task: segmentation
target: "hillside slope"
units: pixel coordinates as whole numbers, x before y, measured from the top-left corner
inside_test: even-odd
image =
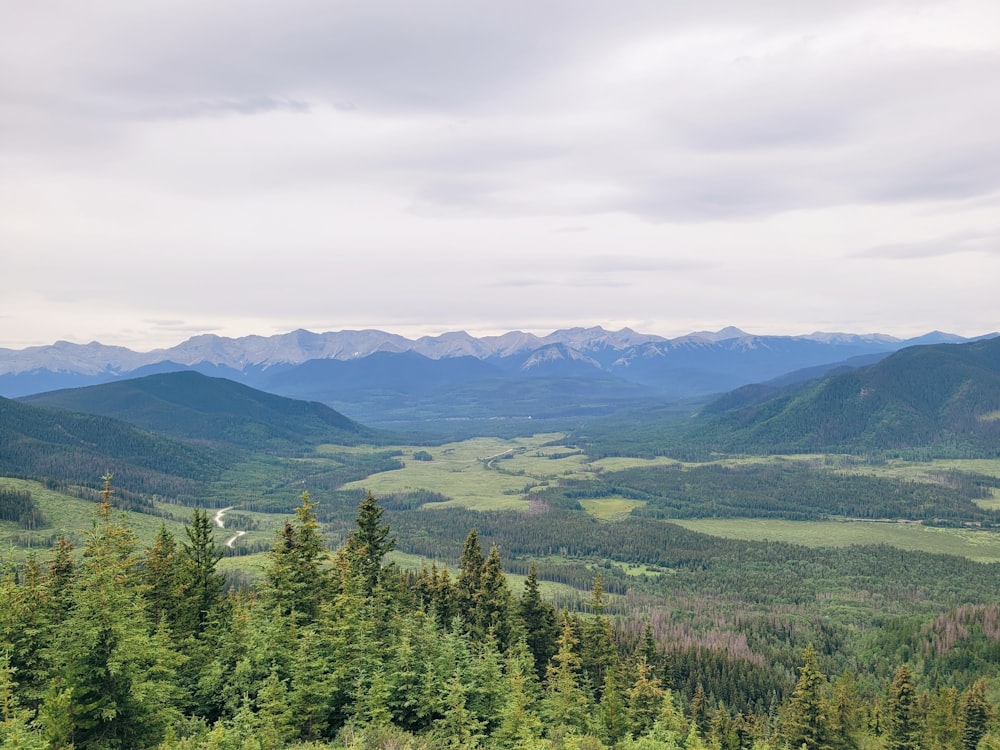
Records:
[[[226,457],[220,451],[192,446],[145,431],[125,422],[104,416],[43,408],[0,398],[0,475],[37,479],[48,479],[94,487],[98,487],[102,474],[113,473],[117,487],[124,493],[141,493],[180,497],[197,492],[202,483],[217,477],[226,465]]]
[[[331,443],[350,445],[376,440],[379,436],[376,432],[319,403],[296,400],[263,392],[223,378],[212,378],[193,371],[184,371],[151,375],[135,379],[39,394],[21,399],[22,403],[113,417],[176,439],[206,441],[256,449],[293,449],[297,446]]]
[[[901,350],[875,364],[782,389],[748,387],[722,397],[706,407],[690,437],[702,443],[710,443],[727,449],[755,452],[892,449],[933,446],[988,455],[1000,455],[1000,338],[969,343],[917,346]]]

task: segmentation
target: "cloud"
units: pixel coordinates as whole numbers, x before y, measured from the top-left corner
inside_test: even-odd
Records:
[[[970,274],[968,263],[996,264],[995,202],[1000,192],[1000,104],[994,85],[1000,78],[1000,6],[990,0],[846,0],[832,4],[787,0],[603,3],[572,2],[471,4],[455,0],[353,1],[181,0],[132,6],[121,0],[45,0],[6,8],[0,34],[0,247],[15,249],[8,287],[32,291],[41,305],[107,306],[106,330],[129,309],[152,321],[220,321],[371,320],[417,323],[499,321],[515,306],[525,320],[692,318],[703,304],[721,321],[748,320],[724,305],[784,305],[768,320],[800,319],[800,305],[836,304],[836,295],[818,291],[840,272],[845,248],[864,248],[861,257],[949,258],[949,280],[973,317],[992,314],[993,298],[980,289],[994,265]],[[922,285],[942,285],[930,262],[907,270],[905,294],[920,300]],[[505,289],[541,287],[552,297],[513,305]],[[10,295],[0,308],[19,322],[29,317]],[[812,326],[837,326],[835,313],[824,310]],[[605,284],[606,293],[573,293],[578,285]]]
[[[982,253],[1000,256],[1000,229],[986,232],[964,232],[912,242],[889,243],[871,247],[855,254],[860,257],[886,258],[903,260],[933,258],[963,253]]]
[[[583,257],[574,267],[582,271],[597,273],[614,273],[619,274],[637,272],[681,272],[705,268],[709,266],[705,261],[679,257],[647,256],[609,254]]]
[[[1,84],[3,133],[19,152],[66,161],[63,149],[76,152],[71,159],[117,165],[135,179],[171,180],[185,174],[200,189],[242,189],[251,184],[356,180],[404,195],[414,211],[427,215],[517,216],[624,212],[655,222],[694,222],[763,217],[804,208],[855,203],[967,198],[1000,189],[1000,137],[990,125],[1000,119],[1000,103],[992,93],[1000,71],[999,50],[930,44],[919,33],[897,38],[908,21],[940,10],[940,3],[856,2],[803,6],[789,0],[748,4],[719,0],[688,9],[642,1],[623,11],[559,1],[540,7],[518,2],[487,8],[442,0],[373,4],[293,2],[280,8],[258,2],[172,3],[120,14],[115,5],[63,5],[63,14],[21,8],[6,35],[38,39],[38,44],[15,43],[0,59],[0,66],[21,71]],[[137,129],[144,119],[209,120],[237,115],[258,122],[223,126],[231,136],[219,142],[218,127],[161,128],[153,141]],[[145,147],[172,154],[171,176],[148,170]]]

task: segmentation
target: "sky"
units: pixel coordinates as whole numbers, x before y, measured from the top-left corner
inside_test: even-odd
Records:
[[[878,332],[905,337],[938,330],[972,336],[1000,329],[1000,4],[993,0],[841,0],[831,3],[773,0],[487,2],[479,0],[143,0],[0,0],[0,348],[95,340],[145,351],[207,332],[227,336],[375,328],[413,337],[463,329],[475,335],[599,325],[670,336],[733,325],[755,333]]]

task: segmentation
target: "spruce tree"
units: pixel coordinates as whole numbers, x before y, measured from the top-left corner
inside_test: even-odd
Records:
[[[492,736],[493,746],[500,748],[531,747],[542,734],[542,724],[535,709],[538,687],[535,681],[534,660],[523,639],[513,645],[506,664],[507,700],[500,716],[500,724]]]
[[[390,527],[382,524],[383,510],[372,493],[368,492],[365,498],[359,506],[356,518],[356,530],[349,535],[345,548],[345,553],[350,565],[352,574],[360,584],[362,593],[367,597],[372,597],[381,579],[384,556],[395,548],[395,540],[389,537]]]
[[[435,616],[439,627],[448,628],[455,617],[459,617],[458,592],[446,565],[444,566],[436,578],[432,595]]]
[[[803,652],[803,663],[799,669],[800,675],[788,705],[783,724],[785,738],[790,747],[812,750],[831,750],[831,732],[826,710],[826,696],[827,680],[819,669],[814,648],[810,643]]]
[[[698,681],[688,707],[691,722],[697,730],[698,734],[702,736],[707,734],[709,727],[709,720],[707,698],[702,683]]]
[[[634,735],[639,736],[645,734],[655,723],[663,707],[664,691],[658,679],[652,675],[652,669],[643,660],[636,665],[636,679],[628,693],[627,719],[629,731]]]
[[[831,696],[828,704],[827,715],[831,732],[831,742],[835,750],[857,750],[859,744],[858,737],[861,726],[860,708],[863,703],[853,673],[846,671],[831,686]]]
[[[922,747],[934,750],[938,748],[956,748],[961,745],[962,725],[961,696],[954,686],[939,686],[930,693],[921,695],[919,712],[924,718],[924,729],[921,743]]]
[[[961,741],[963,750],[975,750],[986,733],[991,714],[990,704],[986,695],[986,682],[985,678],[980,678],[963,695],[961,701],[962,737]]]
[[[54,609],[53,614],[55,622],[61,622],[68,613],[71,603],[71,586],[76,570],[76,564],[73,559],[73,546],[64,535],[59,535],[53,556],[48,566],[48,586]]]
[[[435,747],[450,748],[457,750],[470,750],[478,746],[482,735],[483,725],[467,706],[467,690],[460,672],[456,670],[446,687],[443,697],[443,716],[434,723],[432,735],[435,739]]]
[[[610,670],[606,673],[598,708],[598,721],[600,738],[610,745],[614,745],[630,731],[628,711],[620,683],[621,678],[617,670]]]
[[[887,720],[886,746],[887,750],[919,750],[921,734],[916,708],[916,694],[908,667],[904,664],[897,670],[891,686],[888,703]]]
[[[32,711],[22,707],[16,693],[15,669],[10,666],[9,653],[5,650],[0,652],[0,747],[21,750],[42,750],[49,747],[45,737],[32,722]]]
[[[181,633],[188,634],[200,633],[204,628],[212,611],[218,603],[222,593],[223,577],[216,572],[215,567],[222,558],[222,551],[216,543],[211,521],[206,510],[198,507],[191,516],[191,523],[184,526],[184,533],[187,539],[177,552],[177,580],[185,605],[176,626]],[[169,586],[171,581],[164,581],[162,585]]]
[[[482,568],[479,588],[475,594],[475,602],[472,632],[480,638],[491,632],[496,640],[500,650],[505,651],[513,640],[515,628],[512,616],[513,599],[502,565],[498,549],[493,546]]]
[[[302,503],[296,511],[294,520],[285,522],[270,553],[270,563],[267,573],[269,599],[282,616],[292,615],[299,624],[310,622],[315,618],[321,602],[327,593],[328,585],[328,575],[321,565],[329,556],[324,546],[315,512],[316,505],[311,499],[308,492],[302,492]]]
[[[582,634],[581,655],[582,669],[594,691],[598,700],[604,685],[605,675],[618,664],[618,656],[610,623],[604,614],[607,604],[603,588],[603,578],[599,572],[594,580],[590,598],[587,603],[589,609],[594,613],[593,617],[585,620]]]
[[[535,564],[531,563],[518,608],[525,632],[526,643],[533,656],[536,674],[539,679],[544,678],[550,660],[556,652],[559,633],[555,608],[541,597]]]
[[[84,552],[84,559],[72,591],[73,605],[69,615],[56,632],[55,680],[42,713],[51,736],[69,734],[68,740],[79,750],[109,750],[151,746],[157,742],[167,725],[180,714],[174,707],[177,696],[174,673],[176,663],[163,638],[157,637],[150,623],[142,590],[135,533],[114,518],[111,502],[111,477],[106,475],[97,518]]]
[[[38,707],[46,688],[49,666],[45,657],[52,644],[53,626],[59,621],[58,606],[47,580],[33,560],[21,569],[20,577],[13,566],[6,568],[0,580],[0,647],[5,653],[6,663],[18,685],[18,697],[21,707],[33,711]]]
[[[478,593],[481,587],[482,572],[485,562],[476,529],[472,529],[466,538],[461,556],[459,572],[456,583],[456,595],[459,614],[465,619],[467,624],[474,624],[471,620],[474,612]]]
[[[561,632],[557,642],[558,649],[552,659],[547,672],[545,694],[542,703],[542,715],[548,727],[549,733],[559,736],[566,731],[582,733],[587,731],[589,721],[590,703],[581,669],[580,659],[575,650],[578,644],[569,615],[564,613]]]
[[[149,605],[150,615],[156,620],[165,619],[176,632],[180,624],[182,608],[186,600],[179,574],[179,564],[176,541],[172,533],[167,530],[165,523],[161,523],[161,527],[151,547],[146,551],[142,566],[142,577],[146,587],[146,598]]]

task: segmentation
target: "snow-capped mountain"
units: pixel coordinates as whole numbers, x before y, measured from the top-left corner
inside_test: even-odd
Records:
[[[734,327],[694,333],[672,339],[625,329],[581,328],[558,330],[543,337],[517,330],[496,336],[476,337],[462,331],[411,339],[381,330],[353,330],[318,333],[300,330],[278,335],[229,338],[209,334],[196,336],[174,347],[143,352],[96,343],[80,344],[64,342],[18,350],[0,349],[0,395],[11,397],[173,370],[194,369],[286,395],[310,394],[313,399],[336,403],[345,391],[363,395],[370,386],[377,363],[380,387],[402,395],[430,387],[430,383],[450,384],[517,378],[609,378],[648,389],[664,400],[715,393],[801,370],[831,366],[852,358],[882,356],[913,344],[965,341],[962,337],[935,332],[907,341],[880,334],[816,333],[800,336],[768,336],[751,334]],[[371,366],[344,369],[333,364],[363,361],[378,354]],[[471,360],[478,360],[490,367],[469,367]],[[318,368],[306,364],[326,361],[330,366]]]

